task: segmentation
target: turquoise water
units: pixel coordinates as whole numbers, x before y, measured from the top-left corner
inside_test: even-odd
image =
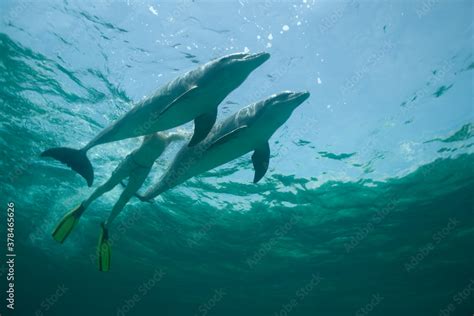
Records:
[[[2,315],[407,315],[471,315],[474,311],[474,204],[473,1],[233,1],[31,1],[0,1],[0,121],[1,161],[0,195],[2,200],[1,234],[5,236],[7,202],[15,202],[15,311],[6,309],[7,270],[5,260],[1,263]],[[100,223],[106,218],[122,188],[117,188],[93,204],[65,244],[59,245],[49,235],[60,217],[91,193],[84,180],[61,164],[38,157],[44,149],[61,145],[75,147],[85,144],[103,128],[131,108],[131,101],[144,98],[164,83],[208,60],[228,53],[268,51],[273,56],[222,103],[218,111],[221,120],[243,106],[283,90],[309,90],[312,95],[270,139],[271,157],[269,170],[261,182],[254,186],[250,154],[191,180],[157,198],[152,205],[133,199],[117,220],[113,238],[112,268],[108,273],[97,272],[95,253]],[[95,186],[106,180],[117,165],[141,140],[133,139],[94,148],[90,153],[96,175]],[[158,162],[146,186],[155,182],[180,146],[174,144]]]

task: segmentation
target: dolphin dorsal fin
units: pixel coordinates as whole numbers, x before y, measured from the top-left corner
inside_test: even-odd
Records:
[[[222,136],[212,143],[210,147],[208,148],[210,149],[214,147],[229,141],[234,138],[243,130],[248,127],[246,126],[248,125],[243,125],[229,132]]]
[[[268,168],[269,164],[270,154],[270,150],[268,142],[265,142],[264,144],[257,148],[255,150],[252,156],[252,160],[255,171],[254,179],[253,182],[256,183],[264,176]]]
[[[170,103],[160,112],[159,116],[163,115],[166,112],[176,104],[179,102],[181,102],[193,97],[193,95],[197,90],[198,86],[194,85],[195,86],[192,86],[187,90],[175,99]]]

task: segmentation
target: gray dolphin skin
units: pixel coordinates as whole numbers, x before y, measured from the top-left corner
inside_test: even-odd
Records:
[[[218,105],[224,100],[226,96],[243,83],[249,74],[269,59],[270,55],[266,53],[251,54],[247,53],[236,53],[213,60],[190,71],[166,84],[153,95],[137,103],[133,108],[112,124],[103,130],[85,146],[79,150],[64,147],[48,149],[40,155],[44,157],[51,157],[69,166],[87,180],[88,187],[92,185],[94,176],[93,168],[86,154],[88,150],[98,145],[144,135],[173,128],[194,120],[194,134],[188,146],[194,146],[205,138],[215,123]]]
[[[275,131],[286,122],[294,110],[310,96],[309,92],[293,92],[285,91],[243,108],[226,119],[221,123],[217,123],[206,138],[194,147],[183,146],[177,154],[174,160],[156,185],[150,188],[143,196],[137,195],[142,201],[147,201],[185,181],[192,177],[229,162],[249,152],[254,151],[252,158],[255,174],[253,182],[257,183],[264,175],[268,169],[270,154],[268,141]]]

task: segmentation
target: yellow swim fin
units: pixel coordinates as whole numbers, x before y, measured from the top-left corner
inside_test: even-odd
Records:
[[[98,259],[99,271],[107,272],[110,268],[111,248],[111,246],[108,237],[108,229],[106,228],[104,223],[101,223],[101,230],[99,238],[99,242],[97,251],[98,253]]]
[[[60,243],[63,243],[65,239],[66,239],[77,224],[82,214],[85,210],[84,206],[81,204],[69,212],[65,215],[63,217],[58,224],[54,230],[52,234],[53,238]]]

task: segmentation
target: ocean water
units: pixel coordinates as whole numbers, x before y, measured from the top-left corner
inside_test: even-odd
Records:
[[[6,248],[8,202],[15,203],[15,310],[7,309],[8,257],[0,262],[1,315],[330,315],[472,315],[474,311],[474,193],[473,1],[325,1],[315,0],[285,1],[229,1],[53,0],[27,1],[0,0],[0,181],[2,250]],[[267,51],[273,56],[220,104],[218,119],[223,119],[241,107],[283,90],[310,90],[311,96],[270,139],[271,157],[268,174],[255,186],[250,154],[190,180],[157,198],[153,204],[131,200],[111,231],[113,242],[111,271],[99,273],[95,255],[100,223],[105,219],[122,190],[118,187],[93,203],[67,241],[59,246],[50,235],[60,217],[91,193],[84,180],[63,165],[38,156],[45,149],[61,145],[75,147],[86,144],[98,132],[167,81],[215,57],[238,51]],[[105,181],[120,161],[141,142],[138,138],[96,147],[89,153],[96,172],[95,186]],[[180,146],[174,144],[158,161],[145,187],[157,180]]]

